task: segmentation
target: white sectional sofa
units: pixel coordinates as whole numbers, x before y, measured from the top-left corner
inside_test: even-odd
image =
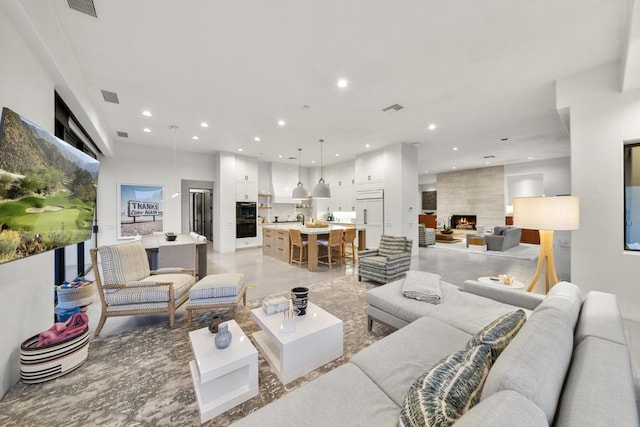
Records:
[[[529,319],[492,365],[482,389],[480,402],[456,421],[455,426],[639,426],[638,415],[629,354],[615,295],[592,291],[583,297],[577,286],[564,282],[556,285],[546,297],[474,282],[466,282],[464,290],[442,281],[443,303],[436,305],[405,298],[401,295],[402,279],[369,291],[367,297],[370,320],[383,322],[401,329],[354,355],[348,363],[297,389],[239,421],[237,426],[398,426],[403,400],[413,382],[447,355],[465,348],[470,337],[499,316],[523,306]]]

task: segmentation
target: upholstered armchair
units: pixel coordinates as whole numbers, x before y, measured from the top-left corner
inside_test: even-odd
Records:
[[[521,237],[522,230],[519,228],[508,226],[495,226],[493,233],[485,236],[487,244],[487,250],[502,251],[519,245]]]
[[[429,245],[435,245],[435,229],[431,228],[426,228],[424,224],[419,224],[419,247],[426,247]]]
[[[180,268],[162,268],[154,271],[150,270],[146,252],[140,240],[127,243],[107,246],[91,249],[90,253],[102,310],[101,317],[94,336],[98,336],[108,317],[144,314],[169,313],[169,327],[173,329],[175,321],[175,310],[187,300],[189,295],[189,290],[195,282],[194,270],[188,270]]]
[[[412,240],[405,237],[399,237],[382,235],[378,249],[373,249],[360,251],[358,255],[358,279],[362,281],[362,278],[384,284],[402,277],[410,269],[412,245]]]

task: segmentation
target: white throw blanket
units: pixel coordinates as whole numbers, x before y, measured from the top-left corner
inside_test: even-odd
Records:
[[[440,304],[442,297],[440,282],[441,276],[436,274],[418,271],[408,271],[404,280],[403,285],[402,292],[405,297],[427,302],[433,304]]]

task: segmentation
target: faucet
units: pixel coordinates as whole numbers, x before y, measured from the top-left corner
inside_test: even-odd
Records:
[[[305,224],[305,218],[304,214],[300,213],[299,213],[296,218],[296,220],[301,222],[304,227]]]

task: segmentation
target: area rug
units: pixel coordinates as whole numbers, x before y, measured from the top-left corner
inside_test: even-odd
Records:
[[[447,244],[443,244],[439,242],[436,242],[435,246],[429,246],[428,248],[434,247],[440,249],[455,251],[470,254],[475,254],[487,256],[505,258],[531,261],[537,259],[540,249],[539,245],[527,244],[522,243],[505,251],[480,251],[472,249],[466,247],[466,242],[462,241],[457,243]]]
[[[166,324],[144,327],[122,334],[91,340],[88,361],[74,372],[46,383],[33,385],[16,383],[0,402],[0,425],[15,425],[82,426],[93,425],[120,426],[201,425],[188,364],[192,357],[188,336],[189,331],[207,326],[214,314],[206,314],[197,318],[192,328],[188,328],[185,317],[177,320],[176,329],[168,330]],[[259,395],[204,424],[208,426],[226,426],[309,381],[347,362],[355,353],[392,332],[391,328],[375,323],[372,333],[367,331],[365,292],[376,285],[365,282],[359,282],[355,276],[347,276],[324,282],[310,286],[310,300],[344,321],[344,356],[284,386],[270,369],[268,363],[259,354]],[[247,336],[260,329],[251,318],[250,309],[260,307],[257,301],[237,310],[236,320]]]

